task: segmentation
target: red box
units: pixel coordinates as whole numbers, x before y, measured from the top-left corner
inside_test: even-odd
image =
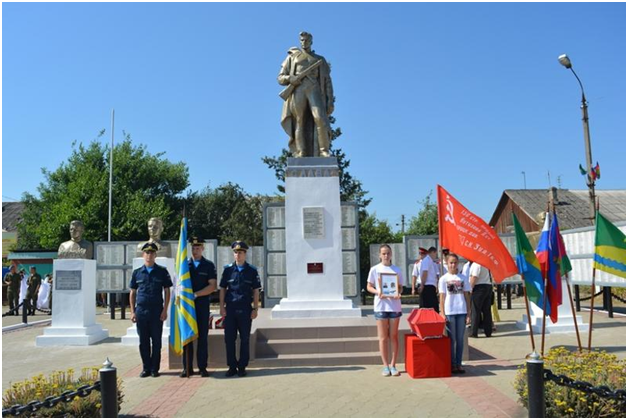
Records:
[[[413,334],[405,334],[405,368],[410,377],[415,378],[430,378],[451,377],[451,363],[450,340],[448,337],[426,340],[422,340]]]
[[[424,339],[439,338],[444,336],[445,323],[445,319],[433,309],[429,308],[421,308],[419,309],[415,309],[409,314],[408,321],[411,329],[419,338]]]

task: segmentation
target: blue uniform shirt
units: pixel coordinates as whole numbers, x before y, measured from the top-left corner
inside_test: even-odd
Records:
[[[239,309],[250,308],[253,300],[253,291],[257,289],[261,289],[261,284],[258,272],[256,267],[245,262],[241,272],[235,263],[230,264],[225,266],[223,272],[220,282],[220,288],[226,289],[225,302],[227,308],[235,308]]]
[[[149,271],[145,265],[133,271],[129,287],[137,290],[136,303],[137,307],[150,308],[157,308],[162,309],[164,305],[162,293],[164,288],[172,287],[173,283],[169,274],[165,267],[154,264],[153,269]]]

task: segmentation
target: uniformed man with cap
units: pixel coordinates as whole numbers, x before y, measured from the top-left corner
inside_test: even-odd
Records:
[[[11,265],[10,272],[5,275],[3,282],[8,285],[7,296],[9,302],[10,310],[16,309],[19,305],[19,294],[21,282],[21,275],[17,272],[17,268],[15,265]],[[20,315],[17,311],[14,315]]]
[[[422,260],[426,257],[428,253],[426,248],[419,247],[419,259],[415,263],[413,267],[412,276],[412,295],[415,295],[417,292],[422,290],[420,281],[421,277],[421,266]]]
[[[36,271],[36,267],[31,265],[30,270],[30,275],[27,282],[27,289],[26,302],[29,315],[35,315],[35,311],[37,308],[37,304],[39,289],[41,285],[42,280],[40,275]]]
[[[204,240],[196,236],[192,236],[189,241],[192,246],[192,257],[189,261],[189,269],[195,300],[194,299],[198,329],[197,352],[197,363],[201,377],[208,377],[207,367],[208,357],[208,332],[209,326],[210,304],[209,295],[213,293],[217,288],[217,274],[215,264],[203,257],[204,245]],[[193,374],[192,368],[194,357],[193,343],[190,343],[184,347],[183,358],[183,370],[179,376],[186,377]]]
[[[235,261],[225,266],[220,281],[220,307],[221,315],[225,317],[223,322],[226,347],[228,370],[225,376],[232,377],[236,374],[241,377],[245,376],[249,358],[249,341],[252,322],[257,316],[259,304],[259,297],[261,286],[259,275],[256,267],[246,262],[246,254],[249,247],[242,241],[234,241],[231,246],[233,250]],[[236,350],[235,345],[238,332],[240,336],[240,359],[236,360]]]
[[[169,273],[165,267],[155,264],[156,253],[158,249],[156,244],[149,242],[142,246],[144,262],[143,266],[133,271],[130,283],[130,306],[132,322],[137,323],[137,330],[140,342],[139,347],[143,368],[139,376],[143,378],[150,375],[155,378],[159,376],[161,354],[163,323],[167,318],[167,310],[170,299],[170,289],[173,285]]]

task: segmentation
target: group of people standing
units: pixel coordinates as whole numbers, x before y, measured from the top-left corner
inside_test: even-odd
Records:
[[[29,268],[30,273],[27,277],[24,268],[18,272],[17,267],[14,263],[10,268],[10,270],[4,277],[3,281],[7,286],[7,297],[11,311],[19,307],[20,302],[24,302],[28,315],[35,315],[35,310],[39,308],[44,309],[51,308],[51,289],[52,277],[49,273],[42,282],[42,276],[37,272],[35,265]],[[14,315],[19,316],[19,312],[15,310]]]
[[[469,261],[461,268],[458,256],[443,249],[443,266],[437,256],[437,249],[433,247],[427,249],[419,247],[419,258],[412,269],[412,295],[419,294],[419,304],[421,308],[431,308],[446,319],[446,328],[451,344],[451,359],[452,373],[466,373],[462,367],[462,358],[464,346],[464,336],[467,325],[471,324],[471,337],[477,338],[480,325],[487,337],[491,337],[493,330],[491,307],[493,294],[489,270],[477,263]],[[370,269],[367,282],[367,290],[374,295],[374,311],[377,324],[380,353],[384,367],[382,371],[382,376],[400,376],[396,365],[398,354],[398,334],[399,322],[402,315],[401,299],[402,285],[404,281],[401,270],[392,263],[392,248],[384,243],[379,249],[379,257],[381,262]],[[380,287],[382,274],[393,274],[397,276],[397,295],[385,295]],[[393,354],[388,354],[390,346]]]
[[[246,261],[248,246],[242,241],[234,241],[231,246],[234,254],[234,262],[224,266],[219,284],[217,280],[217,272],[214,263],[203,257],[204,241],[197,237],[191,237],[192,257],[188,262],[193,291],[198,332],[197,349],[197,364],[200,376],[207,377],[209,317],[210,296],[219,286],[220,312],[224,319],[223,325],[228,367],[226,377],[245,376],[249,360],[249,341],[252,322],[257,316],[261,284],[257,269]],[[140,377],[159,377],[161,353],[161,339],[163,328],[163,322],[167,320],[172,281],[166,268],[155,263],[158,246],[149,241],[141,248],[145,265],[133,271],[130,284],[131,320],[136,323],[140,342],[139,348],[143,367]],[[180,377],[186,377],[195,374],[192,368],[194,353],[193,342],[185,346],[182,358],[183,368]],[[240,347],[239,358],[236,357],[236,338],[240,335]]]

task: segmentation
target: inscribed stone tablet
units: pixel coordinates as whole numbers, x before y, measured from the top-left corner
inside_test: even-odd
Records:
[[[124,274],[123,270],[98,270],[97,275],[97,291],[120,291],[124,290]]]
[[[270,298],[282,298],[287,297],[287,278],[284,276],[269,276],[267,283],[267,296]]]
[[[218,276],[222,276],[222,271],[225,265],[232,263],[234,261],[233,252],[231,247],[225,246],[218,246],[217,253],[217,266]]]
[[[251,246],[247,253],[247,261],[256,267],[261,277],[263,275],[264,259],[264,251],[263,246]]]
[[[266,219],[268,228],[285,228],[285,207],[266,207]]]
[[[212,242],[205,242],[203,255],[206,259],[215,263],[215,261],[213,261],[215,257],[214,243]],[[190,248],[189,257],[191,257],[192,253]]]
[[[269,251],[286,251],[285,238],[285,229],[270,229],[266,231],[266,236],[267,242],[266,240],[267,247]]]
[[[137,246],[136,242],[133,244],[128,244],[124,247],[126,247],[126,253],[125,251],[126,257],[126,265],[132,265],[133,263],[133,259],[136,258]]]
[[[356,208],[353,206],[341,206],[341,225],[344,227],[352,227],[356,226]]]
[[[346,252],[342,252],[343,264],[343,273],[356,273],[357,269],[356,253],[353,251],[350,251]]]
[[[100,265],[124,265],[124,261],[125,253],[124,245],[119,244],[119,245],[102,244],[98,245],[97,252],[97,263]]]
[[[267,270],[269,275],[286,275],[286,257],[285,253],[267,253]]]
[[[304,239],[325,239],[325,231],[324,208],[320,207],[303,207],[303,231]]]
[[[370,265],[373,266],[377,265],[380,262],[379,257],[379,244],[370,244],[369,248],[370,260]]]
[[[356,296],[357,294],[357,280],[356,275],[343,275],[343,290],[344,296]]]
[[[81,290],[82,280],[82,272],[79,270],[56,270],[55,273],[54,283],[55,285],[55,290]]]
[[[342,228],[341,233],[342,231],[342,250],[351,250],[356,249],[356,237],[355,228]]]

